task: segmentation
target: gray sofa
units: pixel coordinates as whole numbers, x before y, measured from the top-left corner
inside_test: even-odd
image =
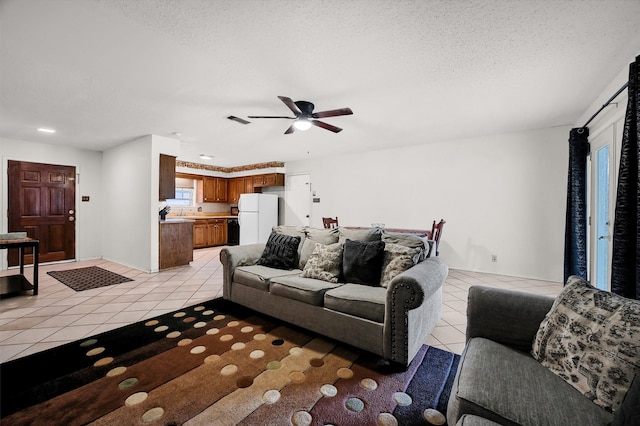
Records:
[[[534,426],[548,425],[577,426],[620,424],[638,424],[639,418],[629,423],[632,414],[629,407],[638,407],[638,380],[634,381],[635,395],[630,390],[621,408],[615,415],[594,403],[559,376],[553,373],[530,355],[533,342],[541,323],[554,304],[554,298],[515,291],[476,286],[471,286],[468,297],[466,344],[448,403],[447,420],[449,425],[488,425],[492,424]]]
[[[334,230],[322,230],[310,228],[278,227],[273,231],[299,236],[302,240],[298,249],[299,262],[293,270],[278,269],[257,264],[265,249],[265,243],[225,247],[221,250],[220,257],[224,270],[223,297],[257,311],[280,319],[328,337],[377,354],[393,362],[405,365],[409,364],[441,317],[442,301],[442,286],[448,274],[448,266],[438,257],[428,257],[431,245],[426,241],[424,258],[419,259],[416,264],[393,278],[385,289],[377,283],[358,284],[341,281],[334,283],[320,279],[303,277],[303,271],[315,244],[333,244],[347,240],[368,241],[387,239],[380,230],[372,229],[347,230],[342,228]]]

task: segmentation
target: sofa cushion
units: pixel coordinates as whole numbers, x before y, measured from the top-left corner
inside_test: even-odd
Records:
[[[452,390],[447,413],[448,420],[455,423],[461,414],[471,414],[486,418],[501,424],[516,424],[524,426],[551,425],[579,425],[583,426],[604,425],[612,420],[612,414],[593,403],[561,378],[549,371],[527,353],[516,350],[484,338],[472,338],[467,343]]]
[[[338,242],[338,229],[327,229],[305,228],[306,233],[306,237],[302,245],[300,252],[299,268],[303,270],[309,258],[313,252],[316,243],[328,245]]]
[[[309,259],[306,263],[301,277],[318,279],[329,282],[337,283],[340,277],[343,251],[343,244],[337,243],[326,245],[315,242],[315,247]]]
[[[456,426],[500,426],[499,424],[487,419],[478,416],[468,415],[463,415],[460,419],[456,424]]]
[[[270,280],[276,277],[291,275],[300,275],[301,271],[296,269],[289,271],[258,265],[249,265],[247,266],[239,266],[235,269],[233,279],[234,282],[265,291],[269,291]]]
[[[271,280],[270,290],[271,294],[277,295],[317,306],[323,306],[324,296],[326,291],[337,287],[343,284],[336,284],[321,280],[291,275],[293,276],[277,277]]]
[[[417,253],[419,253],[420,249],[407,247],[398,244],[386,243],[384,250],[384,258],[382,268],[382,273],[380,285],[386,288],[394,277],[415,265],[414,258]]]
[[[640,375],[637,374],[634,379],[631,386],[626,395],[622,403],[615,413],[611,426],[640,425]]]
[[[382,232],[380,228],[351,229],[340,227],[339,230],[339,242],[344,243],[347,239],[357,241],[380,241]]]
[[[339,229],[333,228],[335,229],[306,228],[306,236],[316,242],[326,245],[337,243],[339,239]]]
[[[297,249],[301,239],[299,236],[294,236],[282,234],[275,232],[271,232],[261,257],[256,264],[279,269],[292,270],[298,266],[298,258]]]
[[[552,307],[541,324],[534,340],[531,354],[544,366],[561,377],[595,403],[612,412],[618,408],[631,384],[635,374],[640,373],[640,301],[624,298],[613,293],[596,289],[582,279],[572,275],[555,301]]]
[[[342,270],[345,282],[350,283],[361,284],[373,286],[379,286],[382,269],[382,264],[384,260],[384,251],[385,243],[381,241],[359,241],[347,240],[344,244]]]
[[[345,284],[334,289],[327,291],[324,297],[324,306],[329,309],[359,317],[365,318],[380,323],[384,322],[386,294],[386,289],[381,287],[374,287],[357,284]]]

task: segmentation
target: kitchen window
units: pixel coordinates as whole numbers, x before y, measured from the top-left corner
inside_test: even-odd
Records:
[[[182,207],[191,207],[195,205],[195,181],[192,179],[176,178],[176,185],[175,198],[166,200],[166,203],[171,206]]]

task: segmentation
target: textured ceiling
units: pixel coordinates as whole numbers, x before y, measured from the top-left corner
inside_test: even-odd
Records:
[[[199,162],[198,153],[216,156],[210,163],[223,167],[269,161],[281,161],[492,134],[572,124],[640,50],[640,0],[418,0],[414,1],[344,0],[0,0],[0,133],[2,137],[101,150],[147,134],[169,136],[178,131],[183,139],[180,159]],[[338,135],[319,128],[284,136],[289,120],[254,120],[247,126],[224,119],[228,115],[290,115],[288,109],[277,99],[278,95],[314,102],[317,110],[351,107],[355,115],[324,120],[345,129]],[[36,126],[56,127],[58,133],[48,136],[35,133]]]

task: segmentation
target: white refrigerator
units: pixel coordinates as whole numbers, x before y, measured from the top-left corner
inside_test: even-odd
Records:
[[[245,194],[241,194],[238,204],[238,219],[240,230],[240,245],[246,244],[265,243],[268,239],[273,227],[277,225],[278,221],[278,196],[274,194],[249,193]]]

